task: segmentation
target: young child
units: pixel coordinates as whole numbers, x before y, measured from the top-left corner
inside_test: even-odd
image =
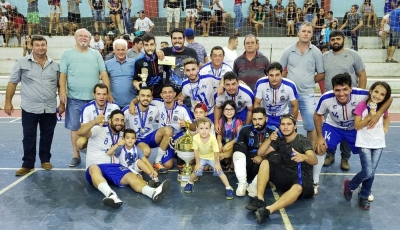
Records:
[[[156,187],[159,185],[158,174],[153,168],[151,164],[140,149],[136,147],[135,143],[137,139],[136,137],[136,133],[133,129],[125,129],[123,136],[123,139],[119,140],[118,144],[113,146],[107,151],[107,155],[114,156],[119,159],[120,164],[129,169],[136,174],[140,174],[142,171],[147,174],[153,179],[148,182],[150,187]]]
[[[389,121],[388,111],[385,112],[373,128],[368,128],[367,124],[376,113],[380,106],[386,102],[391,96],[391,87],[386,82],[378,81],[371,86],[369,93],[369,97],[367,101],[361,102],[356,106],[354,113],[355,117],[354,122],[354,126],[357,131],[355,146],[360,148],[359,155],[362,167],[360,172],[354,176],[352,180],[344,179],[344,185],[343,194],[346,200],[351,200],[353,191],[362,183],[362,187],[360,192],[358,201],[361,208],[369,211],[371,199],[371,189],[374,179],[374,175],[377,167],[384,147],[386,147],[385,142],[385,135],[388,131]]]
[[[217,137],[220,153],[219,151],[219,160],[223,163],[229,167],[229,172],[233,171],[233,161],[232,163],[233,145],[235,144],[237,135],[239,131],[243,125],[243,123],[240,119],[236,117],[236,103],[232,100],[227,100],[222,104],[221,108],[222,112],[222,118],[218,121],[221,128],[221,134],[218,134]]]
[[[213,167],[214,171],[213,175],[220,177],[226,188],[226,199],[231,200],[234,196],[233,190],[226,176],[223,172],[221,167],[219,163],[219,159],[218,152],[219,152],[218,145],[216,138],[210,134],[211,128],[211,119],[204,117],[196,119],[197,134],[193,138],[193,146],[196,164],[194,171],[191,175],[189,181],[186,185],[184,189],[185,193],[191,193],[193,188],[193,184],[195,180],[198,176],[202,176],[204,167],[207,165]]]
[[[328,28],[325,29],[324,34],[323,40],[323,44],[328,44],[329,46],[329,38],[330,34],[333,30],[337,30],[338,29],[337,26],[337,21],[334,21],[329,24]]]

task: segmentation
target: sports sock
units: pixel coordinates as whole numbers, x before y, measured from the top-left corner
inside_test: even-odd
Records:
[[[247,178],[246,161],[246,157],[243,153],[239,152],[235,152],[233,155],[234,167],[236,176],[240,184],[241,183],[247,183]]]
[[[151,188],[151,187],[147,185],[145,186],[144,186],[142,190],[142,194],[143,194],[149,197],[150,198],[152,198],[153,194],[154,194],[155,188]]]
[[[112,191],[108,184],[105,182],[103,182],[98,185],[98,190],[102,192],[106,198],[107,197],[111,194]]]
[[[319,183],[319,179],[320,173],[324,163],[326,156],[326,154],[325,154],[321,156],[317,155],[317,159],[318,161],[317,165],[314,165],[313,168],[313,179],[314,183]]]
[[[166,151],[161,149],[159,146],[157,153],[156,160],[155,158],[155,163],[161,163],[161,160],[164,155]]]

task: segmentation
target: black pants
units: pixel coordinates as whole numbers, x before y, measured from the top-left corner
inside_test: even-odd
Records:
[[[216,10],[214,11],[217,18],[216,29],[216,31],[217,35],[222,34],[222,11],[220,10]]]
[[[22,167],[27,168],[34,168],[36,156],[37,129],[39,123],[40,136],[39,147],[39,157],[42,163],[46,162],[50,162],[51,154],[50,152],[55,128],[57,122],[56,113],[48,113],[36,114],[27,112],[23,109],[22,111],[23,143],[24,155],[22,159],[23,161]]]

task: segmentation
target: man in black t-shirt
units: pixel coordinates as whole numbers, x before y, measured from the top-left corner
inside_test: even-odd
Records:
[[[262,161],[258,172],[257,189],[257,195],[245,208],[251,210],[256,210],[257,221],[261,223],[272,213],[293,203],[300,198],[311,198],[314,194],[312,172],[312,165],[316,165],[318,161],[312,147],[310,140],[296,132],[296,119],[290,114],[282,116],[280,122],[280,131],[284,136],[272,142],[265,141],[260,147],[258,151],[258,156],[264,157],[274,151],[279,152],[282,162],[278,163],[274,161],[266,160]],[[265,187],[270,180],[282,193],[281,198],[274,203],[267,206],[264,200]]]

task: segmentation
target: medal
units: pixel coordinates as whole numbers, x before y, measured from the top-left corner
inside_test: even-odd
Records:
[[[139,130],[140,134],[145,134],[146,132],[146,131],[145,127],[148,113],[149,109],[148,108],[146,112],[141,112],[138,105],[137,104],[137,109],[140,123],[140,127]],[[142,117],[142,113],[145,113],[144,117]]]
[[[141,134],[145,134],[146,132],[145,128],[141,128],[140,131]]]

